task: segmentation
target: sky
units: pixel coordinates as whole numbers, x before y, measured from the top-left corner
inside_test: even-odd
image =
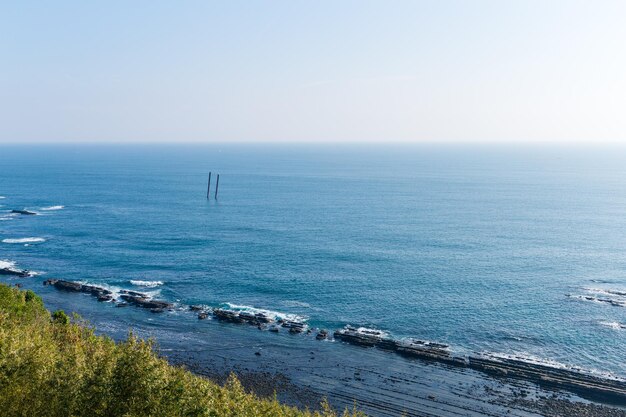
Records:
[[[282,0],[264,1],[234,0],[54,1],[0,0],[0,143],[81,142],[436,142],[592,142],[626,142],[626,2],[622,0],[581,1],[577,0],[318,0],[314,1]]]

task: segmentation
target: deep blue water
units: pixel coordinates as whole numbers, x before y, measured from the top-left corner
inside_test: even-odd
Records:
[[[0,239],[44,238],[44,242],[0,243],[0,259],[44,273],[27,281],[49,301],[112,325],[125,318],[125,324],[159,326],[160,319],[181,336],[194,338],[195,328],[213,325],[174,314],[166,317],[132,309],[116,309],[111,305],[41,287],[42,278],[54,277],[140,290],[130,280],[163,281],[163,285],[146,289],[161,298],[185,304],[219,305],[226,302],[308,317],[310,325],[334,329],[349,324],[386,330],[399,337],[410,336],[449,343],[456,351],[513,353],[626,376],[626,297],[605,291],[626,291],[626,153],[623,149],[469,146],[315,146],[239,145],[182,146],[4,146],[0,151]],[[218,201],[205,199],[208,171],[221,174]],[[14,208],[38,210],[40,216],[6,216]],[[584,296],[613,300],[617,305],[575,297]],[[59,210],[41,210],[58,204],[65,207]]]

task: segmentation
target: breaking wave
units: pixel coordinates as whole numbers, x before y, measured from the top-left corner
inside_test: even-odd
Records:
[[[524,352],[508,353],[481,352],[481,356],[485,358],[489,358],[505,360],[512,360],[534,365],[542,366],[550,368],[559,369],[576,372],[577,374],[600,376],[607,379],[619,381],[625,381],[623,377],[613,374],[613,373],[591,368],[585,368],[566,364],[553,360],[536,356],[532,354]]]
[[[587,292],[587,295],[566,294],[567,297],[578,300],[599,303],[609,304],[615,307],[626,307],[626,290],[620,289],[590,288],[583,288],[583,290]]]
[[[152,288],[155,287],[159,286],[164,285],[164,281],[154,281],[134,280],[130,280],[130,283],[135,286],[139,286]]]
[[[12,239],[8,238],[1,241],[4,243],[14,244],[27,243],[35,243],[44,242],[47,240],[46,239],[38,237],[29,237],[27,238],[22,238]]]
[[[624,324],[617,322],[608,322],[602,321],[598,323],[605,327],[607,327],[616,330],[626,330],[626,324]]]
[[[0,260],[0,269],[9,268],[15,268],[16,263],[13,261],[4,260]]]
[[[387,337],[389,336],[389,332],[373,328],[361,327],[357,327],[359,328],[354,328],[354,330],[359,333],[366,335],[376,335],[380,337]],[[352,326],[346,326],[346,328],[353,328]]]
[[[303,323],[307,321],[308,317],[295,314],[284,313],[275,311],[257,308],[251,306],[232,304],[234,303],[225,303],[219,307],[240,312],[245,311],[254,314],[261,313],[275,320],[279,320],[279,319]]]
[[[41,210],[46,211],[51,211],[60,210],[65,208],[65,206],[61,205],[55,205],[57,206],[53,206],[45,207],[41,208]]]
[[[611,295],[615,295],[623,297],[626,297],[626,290],[605,289],[597,288],[585,288],[586,291],[590,293],[598,294]]]

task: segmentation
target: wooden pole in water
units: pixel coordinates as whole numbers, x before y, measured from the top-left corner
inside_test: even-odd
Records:
[[[215,199],[217,199],[219,183],[219,177],[220,177],[218,173],[217,175],[216,184],[215,195]]]
[[[210,193],[211,177],[211,172],[209,172],[208,181],[207,195],[207,199],[211,198],[210,197]]]

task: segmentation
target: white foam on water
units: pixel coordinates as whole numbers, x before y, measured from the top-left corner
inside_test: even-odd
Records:
[[[372,328],[360,327],[359,327],[355,330],[359,333],[371,335],[376,335],[381,337],[385,337],[390,336],[388,332],[377,329]]]
[[[47,240],[46,239],[38,237],[28,237],[26,238],[22,238],[12,239],[8,238],[1,241],[4,243],[15,244],[15,243],[19,244],[24,243],[35,243],[44,242]]]
[[[626,300],[622,298],[614,298],[605,296],[601,298],[589,295],[580,295],[566,294],[567,297],[578,300],[603,304],[620,307],[626,307]]]
[[[46,211],[50,211],[61,210],[65,208],[65,206],[61,205],[57,205],[53,206],[45,207],[41,208],[41,210]]]
[[[4,260],[0,260],[0,267],[1,269],[8,268],[15,268],[16,263],[12,261]]]
[[[12,269],[21,270],[18,268],[16,268],[16,262],[7,260],[0,260],[0,269]],[[42,274],[42,272],[32,271],[28,270],[30,271],[27,271],[29,277],[32,277],[37,276]]]
[[[291,321],[305,323],[308,319],[308,317],[303,316],[295,314],[284,313],[275,311],[257,308],[251,306],[232,304],[234,303],[224,303],[223,305],[228,309],[241,312],[242,311],[248,312],[253,314],[260,313],[264,314],[269,317],[275,320],[281,319]]]
[[[159,286],[164,285],[164,281],[154,281],[134,280],[130,280],[130,283],[135,286],[139,286],[152,288],[155,287]]]
[[[556,369],[560,369],[572,371],[587,375],[600,376],[604,378],[620,381],[626,381],[625,379],[609,372],[593,369],[567,365],[557,361],[540,357],[526,352],[512,353],[503,353],[483,352],[482,356],[495,359],[507,359],[514,360],[530,364],[548,367]]]
[[[607,327],[616,330],[626,330],[626,324],[622,324],[618,322],[608,322],[602,321],[598,323],[605,327]]]
[[[515,360],[523,362],[532,364],[545,366],[558,369],[575,369],[557,361],[543,358],[527,353],[487,353],[486,356],[498,359],[506,359]]]
[[[7,197],[3,196],[0,196],[0,199],[4,199]]]
[[[118,301],[122,289],[119,287],[101,283],[95,283],[84,280],[80,281],[75,281],[77,282],[84,285],[90,285],[96,287],[98,287],[111,291],[114,301]]]
[[[613,289],[591,288],[584,288],[587,292],[597,294],[611,295],[613,296],[626,297],[626,290],[620,289]]]

